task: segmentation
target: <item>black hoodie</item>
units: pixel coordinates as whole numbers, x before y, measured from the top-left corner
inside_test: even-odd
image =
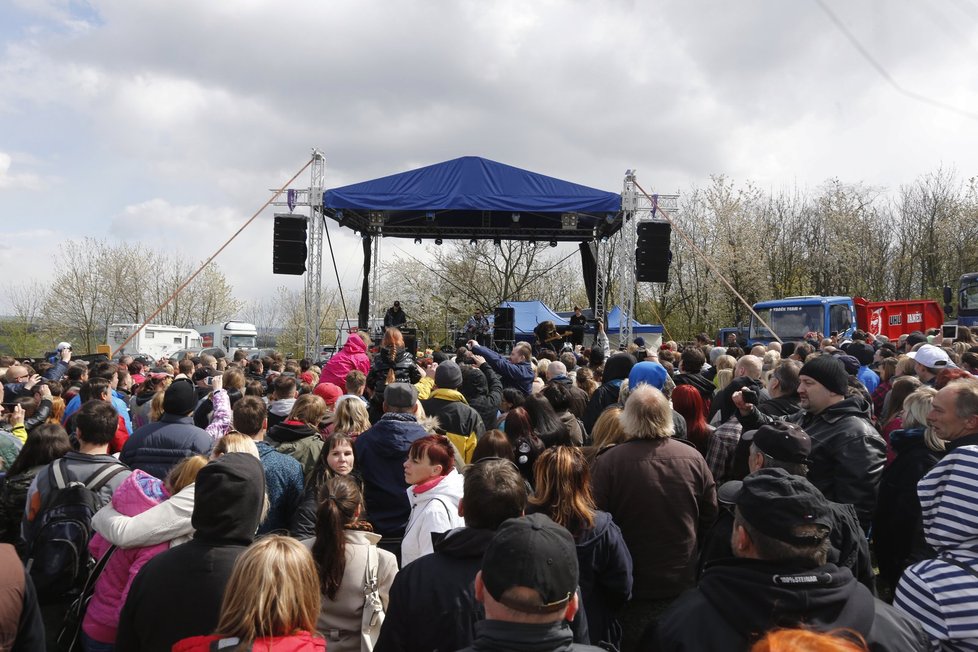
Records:
[[[176,641],[191,636],[209,634],[216,628],[224,590],[236,560],[252,541],[259,524],[265,496],[264,470],[258,458],[246,453],[229,453],[205,466],[197,475],[192,523],[196,531],[191,541],[163,552],[146,563],[134,580],[121,614],[115,649],[168,652]]]
[[[890,606],[875,599],[867,589],[856,581],[849,570],[829,563],[812,569],[752,559],[728,559],[707,567],[697,588],[686,593],[663,615],[648,650],[746,651],[755,640],[772,628],[802,626],[818,631],[849,629],[863,635],[872,650],[912,651],[928,649],[928,641],[919,624]]]

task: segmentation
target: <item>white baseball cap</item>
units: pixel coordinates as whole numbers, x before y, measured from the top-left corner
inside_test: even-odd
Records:
[[[69,349],[69,351],[72,347],[72,346],[70,342],[63,342],[65,341],[58,343],[56,350],[58,352],[60,352],[65,349]]]
[[[929,344],[925,344],[916,351],[908,353],[909,357],[928,369],[955,367],[946,352],[939,347]]]

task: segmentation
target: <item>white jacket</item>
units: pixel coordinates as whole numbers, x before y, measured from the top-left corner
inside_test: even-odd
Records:
[[[433,552],[431,535],[464,526],[465,522],[458,514],[458,505],[463,493],[463,476],[455,468],[434,487],[419,495],[415,495],[413,486],[406,490],[412,509],[406,528],[401,547],[401,567],[422,556]]]
[[[111,543],[123,548],[133,548],[150,546],[169,541],[172,548],[190,539],[194,531],[191,521],[193,510],[195,491],[195,484],[190,484],[172,497],[137,515],[132,517],[121,514],[110,504],[97,511],[92,519],[92,525],[95,530]]]

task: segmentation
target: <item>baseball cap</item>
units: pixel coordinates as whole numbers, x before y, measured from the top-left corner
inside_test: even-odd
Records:
[[[198,382],[205,379],[209,377],[214,377],[220,375],[222,373],[215,369],[207,367],[203,367],[193,373],[192,378],[193,382]]]
[[[955,367],[947,354],[943,349],[929,344],[925,344],[916,351],[912,351],[906,355],[927,368],[940,368]]]
[[[801,545],[814,545],[827,537],[832,527],[831,507],[821,492],[805,478],[795,476],[780,468],[763,468],[749,475],[737,487],[735,482],[726,483],[723,487],[724,498],[735,503],[743,519],[761,533],[785,543]],[[798,536],[795,529],[805,525],[818,525],[818,533]]]
[[[776,460],[795,463],[807,463],[811,450],[811,439],[799,425],[782,421],[777,421],[772,423],[763,425],[753,433],[752,443],[762,452]]]
[[[417,390],[413,385],[406,383],[393,383],[386,386],[384,393],[384,403],[391,407],[405,408],[411,407],[417,402],[418,396]]]
[[[64,349],[71,350],[72,346],[70,342],[64,341],[57,344],[56,351],[60,353]]]
[[[537,513],[526,516],[508,519],[500,525],[485,552],[482,563],[482,580],[489,594],[498,602],[512,609],[527,613],[552,613],[563,609],[576,590],[578,583],[578,561],[574,540],[568,531],[543,514]],[[539,593],[539,602],[533,605],[524,600],[513,599],[505,594],[514,587],[526,587]]]
[[[339,397],[343,394],[343,390],[337,385],[333,383],[326,382],[317,384],[313,391],[314,394],[321,397],[329,407],[334,407],[338,401]]]

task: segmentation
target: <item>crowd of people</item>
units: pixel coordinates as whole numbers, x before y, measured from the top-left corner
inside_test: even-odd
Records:
[[[860,332],[847,342],[813,335],[801,342],[719,347],[702,334],[693,342],[649,347],[641,338],[613,353],[601,327],[591,348],[570,344],[557,351],[520,342],[504,355],[473,340],[456,350],[410,353],[397,326],[389,326],[377,348],[363,332],[352,332],[341,349],[326,361],[214,356],[168,360],[75,361],[66,341],[48,361],[22,361],[0,356],[5,420],[0,439],[0,650],[368,650],[400,652],[431,650],[978,650],[978,382],[978,340],[963,326],[954,343],[919,331],[892,341]]]

